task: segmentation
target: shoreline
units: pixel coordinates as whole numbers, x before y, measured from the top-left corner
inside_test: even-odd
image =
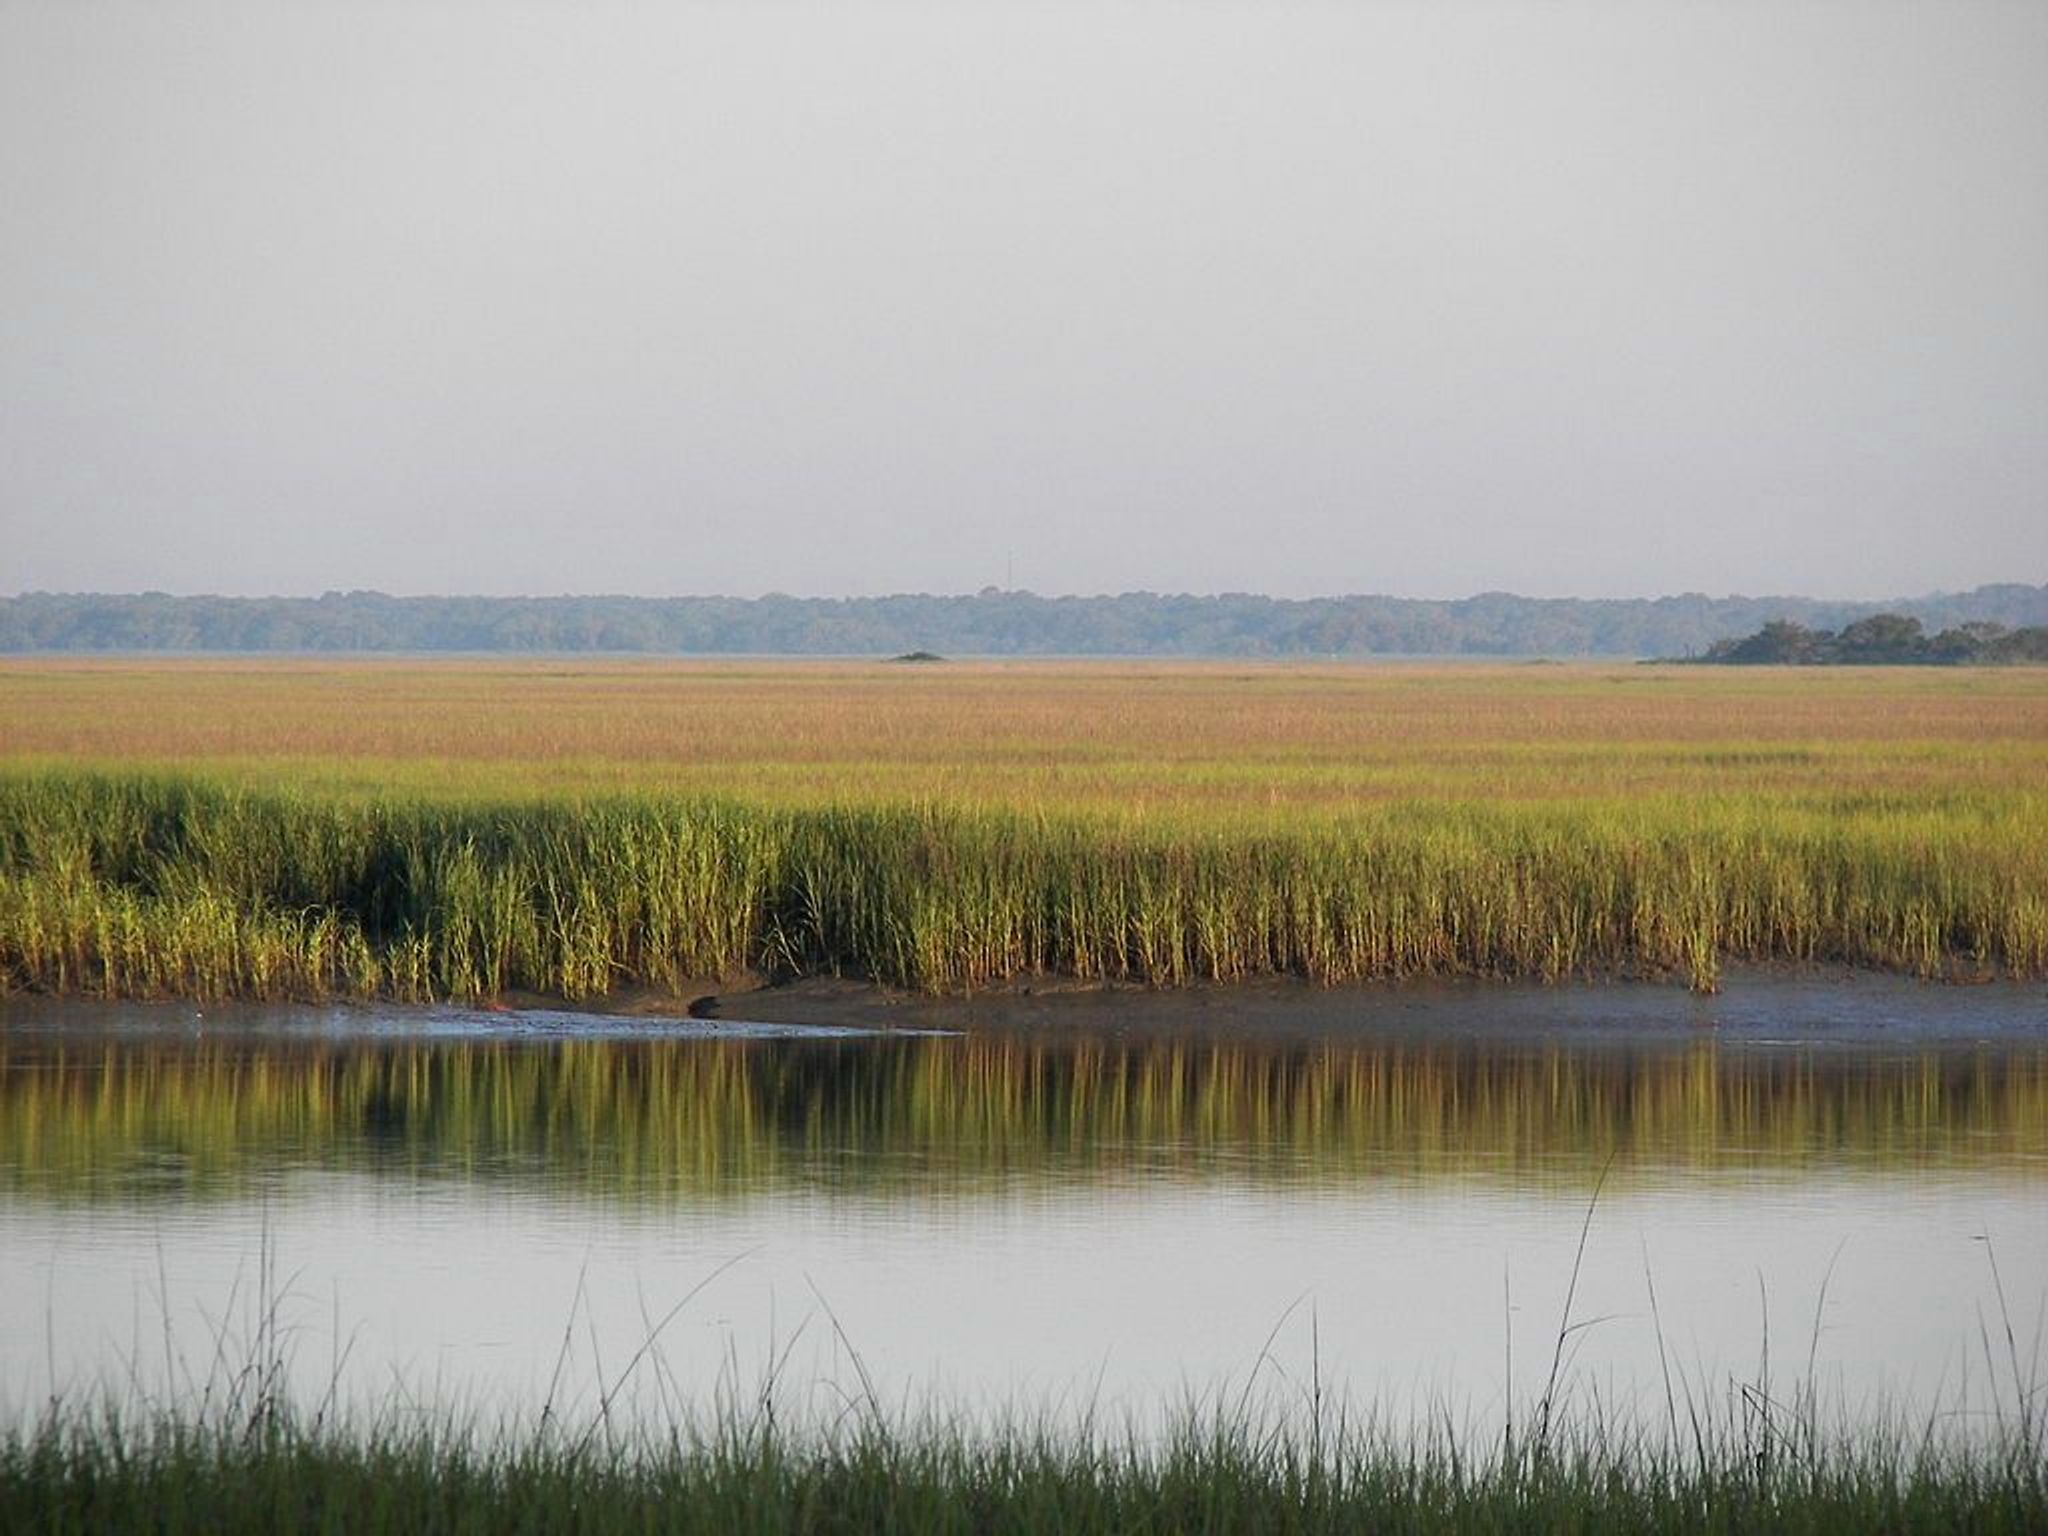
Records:
[[[1726,969],[1719,992],[1702,994],[1670,981],[1621,976],[1553,982],[1475,978],[1421,978],[1322,985],[1299,977],[1271,977],[1173,987],[1028,981],[967,996],[926,997],[868,983],[825,979],[788,983],[702,1000],[691,1017],[748,1024],[806,1024],[842,1028],[1261,1037],[1348,1034],[1569,1038],[1682,1034],[1744,1040],[1784,1035],[1789,1013],[1802,1018],[1801,1033],[1825,1038],[1973,1038],[1989,1033],[2048,1037],[2048,983],[2016,980],[1958,983],[1866,970],[1760,965]]]
[[[1595,1044],[1711,1040],[1734,1044],[1898,1045],[2048,1041],[2048,983],[2008,978],[1960,982],[1854,968],[1763,964],[1729,967],[1719,991],[1705,995],[1668,981],[1624,976],[1555,982],[1438,977],[1325,985],[1292,976],[1162,987],[1039,976],[956,996],[920,994],[866,980],[820,977],[774,982],[752,975],[680,990],[640,987],[585,1000],[525,991],[488,1003],[372,999],[280,1000],[120,997],[21,991],[0,995],[0,1032],[61,1031],[94,1016],[126,1026],[183,1028],[192,1020],[220,1030],[284,1020],[329,1035],[451,1034],[524,1038],[693,1039],[848,1038],[980,1034],[1266,1041],[1359,1037]]]

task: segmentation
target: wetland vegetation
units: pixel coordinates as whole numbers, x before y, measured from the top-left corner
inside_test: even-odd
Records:
[[[1772,669],[238,661],[0,663],[0,1032],[0,1528],[467,1530],[2038,1530],[2044,1519],[2037,1306],[2048,1067],[2029,1008],[2048,969],[2048,687],[2029,669]],[[1159,987],[1174,1027],[1133,1033],[1127,992],[1087,996],[1064,1027],[779,1038],[588,1014],[541,1038],[496,1007],[571,998],[668,1013],[739,984],[834,975],[894,984],[903,1022],[972,1010],[959,994],[1064,981]],[[1935,992],[1901,980],[1766,982],[1761,1024],[1718,1028],[1750,1005],[1663,989],[1447,987],[1448,1010],[1401,1022],[1411,988],[1313,994],[1299,982],[1658,977],[1710,990],[1734,962],[2005,983]],[[1771,1314],[1812,1301],[1806,1376],[1769,1368]],[[1262,1035],[1253,996],[1343,1000]],[[723,1288],[667,1334],[648,1296],[694,1298],[710,1276]],[[116,1334],[156,1306],[162,1347]],[[742,1358],[789,1396],[738,1391]],[[1408,1380],[1425,1400],[1351,1413]],[[250,1318],[247,1251],[273,1291]],[[1173,1379],[1208,1392],[1171,1417]]]
[[[0,671],[0,978],[15,988],[142,996],[489,998],[514,991],[587,999],[629,989],[700,990],[736,973],[857,976],[921,991],[979,989],[1039,975],[1159,985],[1289,974],[1328,984],[1381,978],[1671,976],[1710,989],[1727,960],[1849,965],[1936,976],[2048,975],[2048,690],[2034,671],[1776,676],[1634,669],[1389,669],[748,667],[20,663]]]
[[[1160,1445],[1014,1429],[971,1436],[939,1425],[899,1430],[863,1407],[855,1428],[816,1442],[788,1436],[759,1414],[641,1444],[579,1443],[569,1436],[492,1437],[410,1422],[400,1414],[357,1434],[270,1421],[228,1426],[54,1415],[37,1429],[0,1436],[0,1531],[146,1530],[165,1535],[330,1529],[379,1536],[536,1531],[762,1533],[1110,1533],[1431,1532],[1854,1533],[2032,1533],[2048,1522],[2048,1492],[2034,1448],[2019,1440],[1961,1451],[1902,1428],[1843,1437],[1803,1435],[1794,1413],[1695,1423],[1696,1443],[1682,1451],[1647,1447],[1593,1424],[1561,1427],[1541,1444],[1475,1452],[1448,1438],[1418,1446],[1347,1427],[1326,1435],[1280,1431],[1249,1416],[1194,1415]]]

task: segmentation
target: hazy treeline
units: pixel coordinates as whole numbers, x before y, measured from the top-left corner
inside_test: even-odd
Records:
[[[2048,663],[2048,625],[2013,628],[1991,622],[1970,622],[1929,635],[1918,618],[1887,612],[1857,621],[1836,632],[1782,620],[1770,622],[1755,634],[1739,639],[1716,642],[1699,660],[1710,663],[1781,665],[1928,665]]]
[[[876,655],[923,649],[962,655],[1312,656],[1369,654],[1691,656],[1775,621],[1837,629],[1880,614],[1900,614],[1935,632],[1976,624],[2048,625],[2048,585],[2003,584],[1905,602],[1843,603],[1794,598],[1535,599],[1496,592],[1451,602],[1362,595],[1294,601],[1244,594],[1053,597],[993,589],[962,596],[905,595],[871,598],[395,597],[364,591],[295,598],[30,593],[0,600],[0,651],[394,651]]]

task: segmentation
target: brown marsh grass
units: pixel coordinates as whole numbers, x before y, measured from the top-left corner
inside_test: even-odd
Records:
[[[1720,669],[1619,666],[1285,665],[1130,663],[977,663],[915,668],[837,662],[118,660],[0,660],[0,758],[77,764],[198,766],[246,780],[380,787],[393,781],[506,790],[662,789],[834,801],[854,796],[959,797],[1049,808],[1194,804],[1207,808],[1324,807],[1413,796],[1533,799],[1643,793],[1912,794],[2039,787],[2048,779],[2048,671],[2037,669]]]

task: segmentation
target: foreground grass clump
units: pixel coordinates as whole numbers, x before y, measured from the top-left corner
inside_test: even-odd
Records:
[[[940,803],[809,805],[646,795],[486,799],[253,789],[184,772],[113,773],[58,769],[0,772],[0,983],[117,996],[483,998],[518,989],[589,998],[631,985],[671,987],[749,967],[782,976],[842,971],[927,990],[969,989],[1036,972],[1167,985],[1280,973],[1330,982],[1423,976],[1564,977],[1600,973],[1674,973],[1710,988],[1723,959],[1832,962],[1920,973],[2048,974],[2048,796],[2020,793],[1814,805],[1729,797],[1487,803],[1450,801],[1276,817],[1035,812]]]
[[[0,1442],[0,1531],[149,1530],[160,1534],[333,1530],[376,1536],[471,1532],[1046,1533],[1173,1532],[2035,1532],[2048,1527],[2048,1492],[2037,1447],[2020,1442],[1959,1450],[1880,1430],[1831,1442],[1775,1438],[1769,1426],[1743,1438],[1702,1438],[1680,1453],[1597,1431],[1559,1434],[1551,1443],[1465,1455],[1448,1443],[1414,1445],[1363,1435],[1310,1436],[1232,1419],[1185,1424],[1154,1446],[1057,1431],[893,1431],[878,1421],[821,1437],[791,1437],[762,1422],[611,1446],[591,1437],[490,1438],[447,1428],[387,1427],[353,1434],[256,1420],[238,1430],[163,1419],[139,1425],[58,1415]]]

